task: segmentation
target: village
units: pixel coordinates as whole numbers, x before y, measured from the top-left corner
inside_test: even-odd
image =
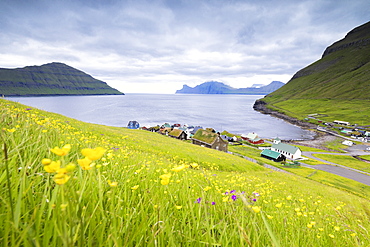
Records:
[[[164,135],[181,140],[188,140],[193,144],[225,152],[228,152],[228,145],[250,145],[258,147],[262,150],[260,155],[265,158],[277,162],[284,162],[287,160],[297,161],[302,159],[302,151],[297,147],[284,143],[277,137],[272,142],[261,138],[257,134],[253,132],[239,136],[233,135],[225,131],[221,133],[212,128],[203,128],[202,126],[198,126],[175,124],[166,123],[160,126],[158,125],[154,127],[140,127],[140,124],[136,121],[130,121],[126,127],[130,129],[140,129],[158,133]]]

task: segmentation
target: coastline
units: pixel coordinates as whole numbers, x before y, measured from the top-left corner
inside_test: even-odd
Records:
[[[307,123],[309,122],[304,122],[292,117],[290,117],[286,115],[281,113],[267,108],[267,103],[260,99],[259,99],[257,100],[256,100],[253,106],[253,109],[263,114],[270,115],[274,117],[278,118],[290,123],[291,124],[295,125],[304,129],[315,129],[317,126],[315,124]]]

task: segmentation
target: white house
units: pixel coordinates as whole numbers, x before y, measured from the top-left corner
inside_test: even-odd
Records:
[[[348,140],[346,140],[341,143],[348,146],[352,146],[353,144],[353,142]]]
[[[302,152],[299,148],[294,146],[279,142],[277,145],[274,141],[274,143],[271,148],[272,151],[275,151],[280,153],[284,155],[286,158],[295,160],[296,159],[301,158]]]

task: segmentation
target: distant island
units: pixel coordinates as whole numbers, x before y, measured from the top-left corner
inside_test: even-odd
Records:
[[[8,69],[0,68],[0,96],[48,96],[71,95],[123,95],[125,94],[111,87],[104,82],[96,79],[89,75],[81,71],[62,63],[54,62],[39,66],[29,66],[22,68]]]
[[[184,85],[182,89],[176,91],[176,94],[237,94],[260,95],[265,95],[275,91],[285,84],[279,81],[274,81],[269,84],[264,86],[260,86],[260,84],[251,87],[243,88],[234,88],[223,83],[215,81],[209,81],[193,87],[195,88]]]

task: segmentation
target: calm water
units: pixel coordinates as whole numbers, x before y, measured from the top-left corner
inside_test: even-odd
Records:
[[[44,110],[61,114],[73,118],[87,122],[120,127],[125,127],[130,120],[135,120],[139,122],[141,126],[153,126],[160,125],[166,122],[172,124],[176,123],[207,127],[211,127],[219,131],[227,130],[232,133],[239,134],[255,132],[261,137],[266,138],[271,138],[278,137],[282,139],[308,139],[312,138],[312,133],[295,126],[276,118],[254,111],[252,107],[256,99],[264,96],[246,95],[199,95],[177,94],[170,95],[166,94],[161,95],[155,94],[126,94],[128,95],[110,96],[64,96],[42,97],[13,97],[7,99]]]

